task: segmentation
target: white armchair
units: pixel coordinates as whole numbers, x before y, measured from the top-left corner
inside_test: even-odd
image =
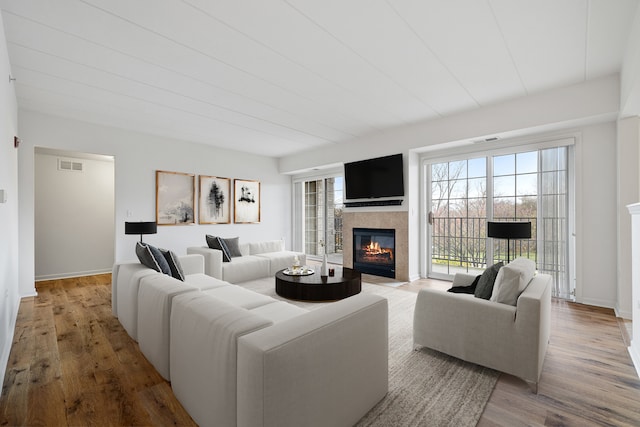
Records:
[[[537,274],[529,283],[517,299],[516,306],[490,301],[467,294],[452,293],[433,289],[422,289],[418,294],[414,315],[414,347],[424,346],[458,358],[519,377],[527,381],[536,393],[550,334],[551,276],[544,274]],[[456,275],[456,281],[458,285],[465,281],[470,284],[475,276]]]

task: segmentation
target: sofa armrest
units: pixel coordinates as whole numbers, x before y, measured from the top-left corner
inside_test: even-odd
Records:
[[[238,337],[272,325],[272,321],[267,319],[241,307],[235,306],[213,296],[200,292],[187,292],[173,297],[170,320],[169,367],[171,379],[171,386],[176,397],[198,425],[203,427],[212,426],[236,426],[237,351]]]
[[[187,247],[187,254],[198,254],[204,256],[204,273],[215,278],[223,280],[222,269],[223,258],[222,251],[206,247]]]
[[[414,344],[428,347],[464,359],[464,355],[474,351],[476,343],[484,347],[484,341],[489,342],[488,336],[499,337],[512,328],[516,315],[516,307],[489,301],[466,294],[451,293],[436,289],[425,288],[420,290],[417,297],[414,314]]]
[[[453,280],[452,287],[463,287],[468,286],[472,284],[476,277],[476,275],[469,274],[465,273],[456,273]]]
[[[282,426],[305,425],[310,426],[353,425],[384,397],[388,390],[388,304],[385,298],[368,294],[359,294],[354,296],[241,337],[238,341],[238,404],[237,408],[238,426]]]
[[[204,260],[204,256],[200,254],[189,254],[187,255],[178,256],[180,264],[185,275],[198,274],[205,274]]]
[[[535,358],[535,363],[532,363],[530,371],[522,376],[528,381],[537,383],[541,372],[550,337],[551,295],[551,276],[546,274],[537,274],[532,280],[519,297],[517,301],[516,324],[519,340],[517,348],[523,352],[518,358]]]

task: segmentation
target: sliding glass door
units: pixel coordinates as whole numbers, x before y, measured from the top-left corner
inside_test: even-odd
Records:
[[[554,296],[569,298],[573,295],[569,271],[569,222],[570,218],[569,199],[569,146],[556,147],[509,153],[471,157],[459,160],[428,162],[427,167],[428,231],[427,243],[428,259],[428,276],[436,278],[451,278],[457,272],[478,274],[489,265],[501,261],[507,262],[507,240],[487,239],[486,233],[487,221],[530,221],[532,225],[532,238],[523,240],[513,240],[509,242],[510,258],[525,257],[536,262],[538,271],[551,274],[554,281]]]
[[[486,157],[431,164],[431,207],[429,215],[431,242],[430,272],[432,277],[447,278],[458,272],[466,272],[481,271],[486,266],[486,239],[487,197],[487,176]]]
[[[294,230],[294,235],[301,236],[296,245],[296,250],[303,250],[310,259],[316,258],[320,259],[325,252],[330,262],[342,264],[342,255],[343,237],[342,233],[343,191],[343,176],[330,176],[322,178],[307,179],[294,183],[294,204],[295,208],[294,221],[298,226],[298,230]]]

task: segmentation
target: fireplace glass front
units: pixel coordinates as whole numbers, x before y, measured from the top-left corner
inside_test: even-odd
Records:
[[[363,273],[386,277],[395,278],[395,229],[353,228],[353,268]]]

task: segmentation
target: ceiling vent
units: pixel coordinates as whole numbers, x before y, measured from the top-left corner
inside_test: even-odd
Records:
[[[70,160],[58,159],[58,170],[64,171],[81,172],[83,171],[83,163],[81,162],[72,161]]]
[[[499,140],[499,137],[495,136],[491,137],[488,137],[484,139],[474,140],[471,142],[475,144],[479,143],[492,142]]]

